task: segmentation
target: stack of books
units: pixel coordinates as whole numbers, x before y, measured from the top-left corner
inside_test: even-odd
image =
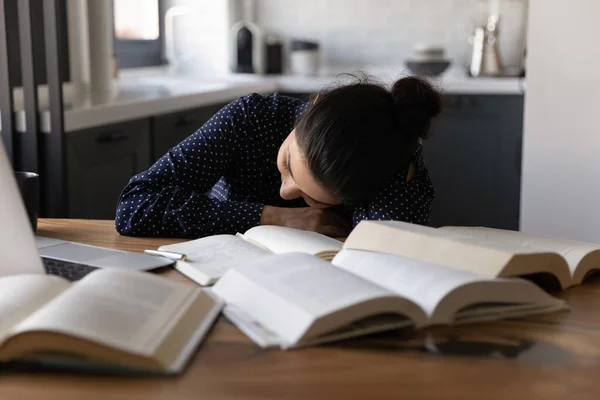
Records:
[[[242,235],[219,235],[164,247],[160,250],[186,255],[186,260],[177,262],[176,269],[202,285],[215,285],[209,290],[225,303],[224,314],[260,346],[288,348],[306,346],[397,328],[418,329],[435,325],[447,325],[519,317],[568,309],[568,304],[552,295],[582,282],[593,271],[600,268],[600,245],[541,237],[516,232],[476,227],[452,227],[434,228],[395,221],[361,221],[343,243],[316,233],[275,226],[254,227]]]

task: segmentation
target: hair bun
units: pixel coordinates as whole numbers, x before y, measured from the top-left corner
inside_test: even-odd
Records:
[[[405,77],[396,81],[391,90],[391,95],[393,100],[396,116],[402,131],[411,138],[427,138],[432,119],[441,113],[442,109],[442,101],[439,93],[430,83],[423,79],[416,77]]]

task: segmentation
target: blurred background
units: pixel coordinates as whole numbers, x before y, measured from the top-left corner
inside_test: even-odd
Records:
[[[425,145],[425,158],[437,192],[429,225],[481,225],[511,229],[521,228],[524,125],[524,104],[531,86],[531,65],[536,65],[537,88],[548,88],[555,77],[543,75],[549,58],[566,60],[573,50],[566,45],[586,36],[588,25],[578,23],[593,4],[590,0],[579,0],[581,13],[566,10],[560,0],[535,1],[536,16],[532,16],[533,4],[525,0],[61,0],[34,1],[1,0],[3,13],[0,41],[0,107],[3,140],[15,169],[39,172],[42,180],[42,216],[114,219],[116,199],[130,177],[143,170],[202,125],[225,104],[248,93],[278,93],[303,99],[331,85],[351,80],[341,73],[365,71],[386,85],[409,73],[426,77],[443,92],[445,111],[435,124],[433,137]],[[541,18],[562,19],[561,23],[543,25]],[[529,57],[537,52],[539,63],[531,64]],[[556,43],[543,40],[555,34]],[[552,50],[558,44],[563,56]],[[528,37],[537,31],[536,41]],[[575,37],[577,28],[585,32]]]
[[[277,41],[282,43],[284,73],[293,73],[293,42],[299,40],[313,42],[318,46],[320,63],[317,73],[323,75],[365,68],[398,70],[403,68],[405,61],[415,57],[415,50],[431,48],[444,50],[444,55],[458,70],[465,70],[469,65],[473,51],[473,44],[470,40],[477,26],[486,26],[491,15],[497,14],[502,20],[497,29],[499,55],[505,67],[502,75],[518,75],[523,65],[527,11],[527,0],[309,0],[301,2],[289,0],[219,0],[115,0],[114,5],[116,38],[121,39],[138,39],[157,40],[163,31],[167,45],[164,55],[190,73],[220,73],[228,71],[235,61],[231,56],[232,37],[239,33],[240,21],[251,22],[253,37],[262,36],[262,41]],[[160,26],[164,21],[169,29],[165,32]],[[167,20],[163,21],[158,15],[165,15]]]

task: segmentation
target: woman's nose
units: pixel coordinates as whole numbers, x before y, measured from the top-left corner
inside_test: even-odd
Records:
[[[282,182],[280,189],[280,196],[285,200],[292,200],[301,197],[302,193],[296,185],[292,179],[287,179]]]

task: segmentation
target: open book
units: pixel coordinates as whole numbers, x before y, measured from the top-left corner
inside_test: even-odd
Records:
[[[96,270],[74,284],[55,276],[39,274],[7,276],[0,278],[0,362],[24,361],[57,367],[77,366],[102,370],[124,370],[171,374],[180,372],[221,311],[223,303],[195,286],[173,281],[146,273],[113,269]]]
[[[587,275],[600,267],[600,245],[547,238],[516,232],[486,228],[452,227],[433,228],[396,221],[361,221],[350,234],[343,247],[348,249],[367,250],[399,255],[426,262],[438,263],[453,268],[472,272],[489,277],[507,277],[511,276],[532,277],[543,275],[552,276],[562,289],[581,283]]]
[[[480,227],[445,227],[440,229],[447,231],[513,245],[517,245],[538,251],[544,251],[558,254],[563,258],[567,265],[571,276],[570,282],[565,283],[568,286],[579,285],[592,273],[600,270],[600,244],[596,244],[570,240],[560,239],[529,234],[520,232]]]
[[[391,329],[412,326],[419,328],[432,325],[470,322],[528,315],[566,309],[566,303],[551,296],[531,282],[523,279],[488,278],[469,272],[386,254],[353,250],[343,250],[329,263],[307,254],[295,253],[269,256],[229,269],[211,290],[227,304],[224,310],[225,315],[259,345],[264,347],[277,346],[285,348],[311,345]]]
[[[299,252],[313,255],[323,259],[329,261],[342,249],[342,242],[318,233],[290,228],[275,226],[258,226],[247,230],[245,234],[231,235],[216,235],[176,244],[159,247],[159,250],[183,254],[187,257],[184,261],[177,261],[175,268],[182,273],[203,286],[213,284],[229,269],[243,262],[244,263],[273,253],[278,254],[293,252]]]

